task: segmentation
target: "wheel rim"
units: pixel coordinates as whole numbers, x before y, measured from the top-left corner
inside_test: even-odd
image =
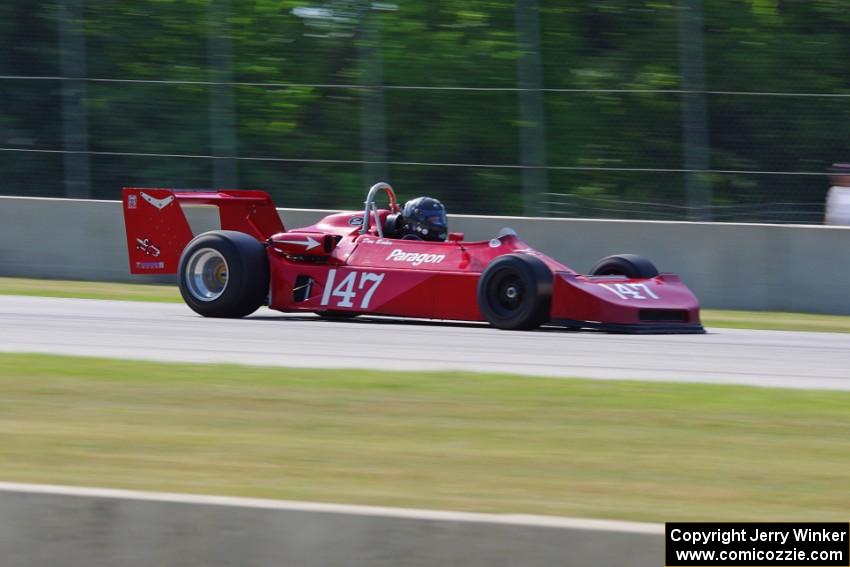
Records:
[[[519,275],[510,270],[496,276],[489,290],[489,302],[494,311],[503,317],[509,317],[522,307],[526,292],[525,285]]]
[[[185,279],[188,290],[193,297],[200,301],[212,301],[218,299],[224,292],[227,286],[229,271],[226,261],[221,253],[211,248],[203,248],[193,254],[185,269]]]

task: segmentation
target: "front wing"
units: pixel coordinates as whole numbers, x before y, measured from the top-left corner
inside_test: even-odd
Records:
[[[553,284],[553,296],[550,324],[559,326],[588,328],[621,333],[705,333],[700,321],[698,300],[675,274],[663,274],[653,278],[632,279],[621,276],[586,276],[570,273],[556,272]]]

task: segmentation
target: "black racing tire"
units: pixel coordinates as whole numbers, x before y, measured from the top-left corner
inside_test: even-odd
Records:
[[[658,276],[659,272],[653,263],[644,257],[633,254],[620,254],[606,257],[597,262],[591,271],[590,275],[598,276],[603,275],[620,275],[629,278],[652,278]]]
[[[479,279],[477,290],[477,299],[480,310],[485,319],[497,328],[508,330],[533,330],[549,320],[553,282],[552,270],[538,258],[525,254],[508,254],[499,257],[489,264]]]
[[[221,230],[203,233],[194,238],[183,251],[180,259],[178,273],[179,289],[186,304],[195,312],[205,317],[238,318],[251,314],[266,302],[269,286],[269,266],[265,246],[254,238],[242,232]]]

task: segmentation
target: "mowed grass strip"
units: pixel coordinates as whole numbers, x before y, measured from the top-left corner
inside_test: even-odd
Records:
[[[850,393],[701,385],[552,379],[486,374],[308,370],[158,363],[31,355],[0,354],[0,480],[488,512],[529,513],[661,522],[677,520],[847,520],[850,498]]]
[[[23,278],[0,278],[0,295],[11,295],[92,299],[163,302],[183,302],[176,284],[170,285],[141,283],[137,284],[123,283],[62,280],[50,280]]]
[[[20,278],[0,278],[0,295],[14,295],[144,301],[169,302],[183,302],[176,285],[131,284],[119,283],[26,279]],[[834,332],[850,332],[850,316],[841,316],[795,313],[715,310],[703,309],[701,315],[703,324],[707,327],[776,330]]]
[[[739,311],[705,309],[701,311],[702,324],[707,327],[795,331],[818,332],[850,332],[850,316],[779,312]]]

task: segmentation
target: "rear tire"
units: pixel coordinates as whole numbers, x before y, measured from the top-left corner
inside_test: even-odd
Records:
[[[193,239],[184,250],[180,258],[178,275],[180,292],[187,305],[194,311],[205,317],[238,318],[251,314],[266,302],[269,285],[269,267],[265,246],[254,238],[242,232],[221,230],[204,233]]]
[[[485,269],[479,281],[477,291],[478,304],[484,318],[497,328],[509,330],[526,330],[536,328],[549,320],[553,277],[551,270],[538,258],[524,254],[507,254],[496,259]]]
[[[653,262],[641,256],[633,254],[621,254],[606,257],[600,260],[592,269],[590,275],[598,276],[601,275],[619,275],[635,279],[658,277],[659,273]]]

